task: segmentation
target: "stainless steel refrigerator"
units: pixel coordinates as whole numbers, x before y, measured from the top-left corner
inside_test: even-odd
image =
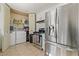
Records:
[[[71,4],[67,4],[56,8],[51,11],[46,12],[46,22],[45,20],[46,26],[46,30],[45,28],[46,32],[45,30],[46,34],[45,32],[46,36],[45,50],[45,54],[48,55],[56,55],[57,49],[56,47],[59,45],[63,48],[64,48],[64,46],[69,48],[72,49],[77,49],[78,51],[79,45],[79,25],[78,27],[79,19],[78,21],[79,17],[78,19],[79,10],[78,12],[79,8],[79,4],[73,4],[69,3]]]

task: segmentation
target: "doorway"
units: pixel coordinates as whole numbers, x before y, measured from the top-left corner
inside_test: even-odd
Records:
[[[29,31],[28,27],[29,29],[28,19],[28,15],[21,14],[13,12],[11,12],[11,17],[10,24],[10,28],[11,42],[11,46],[22,43],[27,42],[27,37],[28,39],[27,35],[28,30]]]

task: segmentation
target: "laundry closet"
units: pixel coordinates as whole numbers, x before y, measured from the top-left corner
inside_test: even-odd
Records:
[[[16,44],[23,43],[27,41],[27,37],[26,34],[27,36],[27,31],[28,31],[30,30],[26,28],[29,28],[29,24],[28,23],[29,19],[28,18],[28,14],[27,13],[23,13],[16,10],[11,9],[10,11],[11,11],[10,13],[11,17],[10,22],[10,30],[11,42],[11,46]]]

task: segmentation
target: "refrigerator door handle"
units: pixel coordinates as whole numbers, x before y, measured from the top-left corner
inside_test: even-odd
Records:
[[[49,34],[50,36],[51,29],[49,25]]]
[[[56,7],[56,11],[55,22],[55,33],[56,43],[57,41],[57,9]]]

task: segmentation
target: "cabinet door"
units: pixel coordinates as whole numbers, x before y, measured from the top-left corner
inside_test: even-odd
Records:
[[[40,16],[38,12],[36,15],[36,21],[39,21],[40,20]]]
[[[10,35],[11,39],[10,41],[12,43],[10,44],[11,46],[16,44],[15,39],[15,31],[14,31],[10,34],[11,36]]]
[[[45,12],[42,12],[41,15],[41,20],[45,20]]]
[[[42,13],[38,13],[36,18],[38,19],[35,21],[45,20],[45,12],[40,12]]]
[[[22,31],[16,31],[16,44],[26,42],[26,32]]]

